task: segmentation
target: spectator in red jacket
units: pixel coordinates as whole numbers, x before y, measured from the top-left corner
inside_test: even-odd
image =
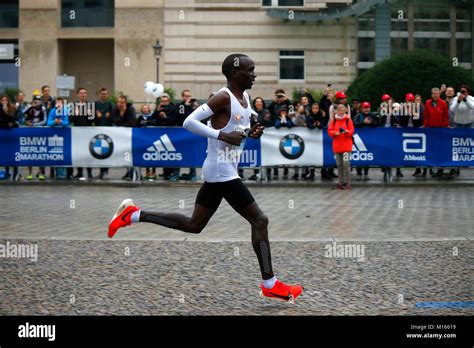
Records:
[[[440,88],[432,88],[432,98],[427,100],[425,104],[424,113],[424,119],[423,126],[426,127],[441,128],[445,128],[449,127],[449,110],[448,106],[446,102],[440,98]]]
[[[424,110],[423,115],[423,126],[426,127],[441,128],[445,128],[449,127],[450,118],[449,117],[449,108],[446,102],[440,98],[441,92],[439,88],[432,88],[432,98],[426,101]],[[438,168],[437,172],[432,174],[433,177],[442,177],[444,173],[442,168]]]
[[[339,104],[333,119],[330,122],[328,129],[328,134],[333,140],[333,151],[335,155],[338,169],[338,174],[339,182],[335,188],[340,189],[351,189],[350,180],[350,155],[352,151],[353,142],[354,126],[347,107],[343,104]]]

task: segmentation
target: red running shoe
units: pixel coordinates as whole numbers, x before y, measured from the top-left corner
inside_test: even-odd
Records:
[[[125,199],[121,204],[117,210],[109,224],[108,233],[109,238],[112,238],[116,233],[119,228],[125,227],[131,225],[131,219],[132,213],[140,209],[137,206],[136,207],[131,199]]]
[[[295,300],[302,292],[304,288],[300,285],[287,285],[277,279],[273,287],[274,288],[269,289],[265,288],[261,283],[261,290],[260,295],[263,297],[274,298],[289,302],[293,304]]]

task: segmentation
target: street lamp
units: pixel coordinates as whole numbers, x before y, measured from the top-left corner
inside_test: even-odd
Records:
[[[160,43],[158,39],[155,44],[153,46],[154,51],[157,64],[157,83],[159,83],[159,61],[161,56],[161,52],[163,47]]]

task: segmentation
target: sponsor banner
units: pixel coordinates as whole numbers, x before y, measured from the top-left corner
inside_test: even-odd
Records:
[[[0,130],[0,146],[1,150],[0,161],[0,165],[5,166],[50,166],[71,165],[71,128],[33,128],[25,127],[23,128],[4,129]]]
[[[72,162],[73,166],[84,167],[97,167],[126,166],[132,166],[133,161],[132,154],[132,128],[120,127],[71,127],[72,135]]]
[[[448,137],[448,141],[451,146],[448,147],[449,151],[446,156],[450,159],[450,163],[444,164],[451,166],[474,166],[474,129],[456,129],[455,133],[451,132]]]
[[[180,127],[135,128],[109,127],[38,128],[22,127],[11,129],[0,129],[0,166],[48,166],[111,167],[115,166],[170,167],[201,167],[206,156],[207,139],[194,135]],[[474,129],[406,128],[386,128],[366,129],[356,129],[351,162],[353,166],[438,166],[453,167],[474,166]],[[244,167],[284,165],[295,165],[334,166],[335,162],[332,150],[332,139],[327,135],[327,131],[311,130],[303,128],[279,129],[270,128],[266,130],[260,141],[249,137],[241,153],[239,166]]]
[[[175,127],[171,128],[163,127],[151,127],[149,128],[137,128],[133,129],[132,136],[133,160],[134,166],[151,167],[201,167],[206,157],[207,139],[193,134],[183,128]],[[235,148],[236,156],[240,155],[239,167],[255,167],[260,165],[260,140],[248,138],[243,149]],[[222,156],[233,156],[233,154],[225,153]]]
[[[305,128],[299,127],[295,127],[290,129],[283,129],[267,128],[261,138],[261,166],[286,165],[297,165],[295,166],[305,165],[322,166],[323,162],[323,132],[317,128],[312,130]]]
[[[137,128],[133,129],[132,136],[134,166],[151,167],[201,167],[204,161],[206,153],[207,141],[205,138],[196,136],[183,128],[175,127],[171,128],[161,127]]]
[[[260,139],[247,138],[242,152],[240,153],[240,157],[238,167],[259,167],[261,164],[261,144]]]
[[[474,166],[474,129],[424,128],[384,128],[370,129],[356,129],[354,136],[354,143],[351,155],[351,164],[355,166],[405,166],[409,167],[418,166]],[[336,166],[332,147],[332,140],[325,131],[324,138],[324,166]]]

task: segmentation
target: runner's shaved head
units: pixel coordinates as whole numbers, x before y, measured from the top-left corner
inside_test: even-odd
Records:
[[[222,64],[222,72],[226,77],[228,80],[230,77],[231,73],[233,69],[239,69],[240,67],[240,58],[249,58],[248,56],[244,54],[236,53],[237,54],[232,54],[226,57]]]

